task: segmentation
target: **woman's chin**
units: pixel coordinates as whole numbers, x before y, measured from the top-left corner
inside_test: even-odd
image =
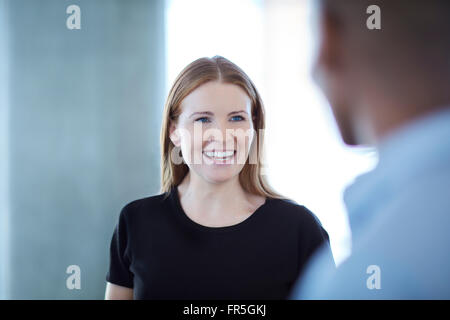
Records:
[[[235,177],[236,173],[232,170],[220,170],[223,172],[204,172],[203,177],[204,175],[205,179],[213,183],[222,183],[227,181]]]

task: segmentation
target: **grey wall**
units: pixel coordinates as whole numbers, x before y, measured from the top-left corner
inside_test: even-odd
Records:
[[[8,264],[6,262],[8,256],[8,252],[9,210],[9,194],[8,196],[9,188],[8,167],[9,163],[8,152],[9,148],[8,143],[8,135],[9,131],[8,126],[9,113],[8,96],[8,80],[9,76],[8,69],[8,37],[7,6],[5,0],[0,0],[0,299],[5,299],[7,295],[7,284],[8,280],[7,273]]]
[[[165,93],[165,29],[164,0],[105,0],[44,0],[36,1],[12,0],[8,2],[7,11],[9,23],[9,118],[8,122],[9,196],[9,244],[4,263],[9,264],[8,275],[9,285],[3,284],[11,299],[103,299],[111,236],[121,208],[129,201],[159,192],[159,133]],[[66,29],[66,7],[74,3],[81,7],[81,30]],[[81,267],[81,290],[67,290],[66,285],[66,267],[73,264]]]

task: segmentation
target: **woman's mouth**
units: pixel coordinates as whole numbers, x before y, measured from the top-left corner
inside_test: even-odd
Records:
[[[236,150],[232,150],[220,151],[213,150],[215,151],[203,151],[203,156],[209,160],[205,163],[208,164],[231,164],[233,159],[234,159],[236,152]]]

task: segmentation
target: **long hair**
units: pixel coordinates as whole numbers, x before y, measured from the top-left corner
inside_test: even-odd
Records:
[[[184,98],[201,85],[211,81],[236,85],[243,89],[251,100],[252,106],[251,111],[256,134],[249,151],[249,155],[239,175],[239,181],[243,189],[251,194],[274,198],[285,198],[271,188],[262,172],[263,147],[265,123],[264,107],[260,96],[255,86],[248,76],[235,64],[221,56],[206,57],[197,59],[184,68],[175,80],[169,92],[164,108],[160,139],[161,147],[161,193],[168,193],[171,188],[180,184],[190,169],[185,163],[175,164],[171,159],[172,150],[176,147],[169,138],[170,123],[176,123],[181,111],[180,105]],[[257,160],[249,163],[249,158]]]

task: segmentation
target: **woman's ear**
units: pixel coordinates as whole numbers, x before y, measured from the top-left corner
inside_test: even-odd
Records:
[[[178,133],[178,131],[175,124],[172,121],[170,124],[169,133],[169,137],[173,144],[178,147],[180,146],[180,137]]]

